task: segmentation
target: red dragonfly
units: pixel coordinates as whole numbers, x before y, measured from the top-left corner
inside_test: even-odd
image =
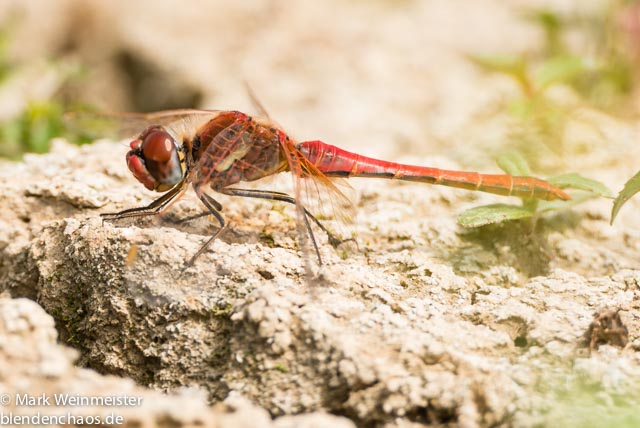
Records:
[[[190,260],[187,265],[192,264],[220,234],[225,228],[225,220],[221,213],[222,205],[206,192],[212,190],[222,194],[280,201],[296,205],[304,231],[312,245],[320,266],[323,262],[312,229],[311,221],[327,234],[332,245],[344,242],[332,235],[301,201],[302,188],[325,188],[331,198],[344,201],[345,197],[329,178],[372,177],[436,184],[509,196],[550,200],[569,200],[570,196],[546,181],[531,177],[519,177],[447,170],[389,162],[359,155],[319,141],[296,142],[270,119],[255,118],[238,111],[178,110],[134,116],[149,125],[130,144],[131,150],[125,155],[129,170],[147,189],[166,193],[149,205],[103,215],[105,219],[114,220],[138,216],[156,215],[168,208],[191,184],[197,196],[206,209],[205,213],[194,217],[213,215],[221,226]],[[239,183],[253,181],[285,171],[290,171],[295,178],[295,197],[280,192],[233,187]]]

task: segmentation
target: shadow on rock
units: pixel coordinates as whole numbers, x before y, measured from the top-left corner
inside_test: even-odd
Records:
[[[492,224],[464,231],[460,234],[460,238],[473,246],[473,251],[468,247],[461,247],[454,252],[452,259],[463,262],[456,262],[455,269],[459,272],[470,272],[469,264],[477,266],[477,270],[486,270],[488,260],[491,264],[512,266],[528,278],[538,276],[543,276],[549,274],[550,264],[553,259],[554,253],[548,239],[549,232],[558,227],[574,227],[578,220],[574,214],[563,215],[562,221],[541,219],[536,222],[529,220],[513,221],[496,224]],[[489,257],[477,254],[480,252],[490,253]]]

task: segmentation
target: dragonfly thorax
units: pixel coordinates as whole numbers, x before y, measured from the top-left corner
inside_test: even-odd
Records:
[[[174,138],[162,128],[156,126],[148,128],[135,140],[130,143],[131,150],[127,153],[126,158],[128,167],[136,179],[142,183],[148,189],[163,192],[172,188],[181,180],[183,173],[183,167],[179,154],[179,150]]]

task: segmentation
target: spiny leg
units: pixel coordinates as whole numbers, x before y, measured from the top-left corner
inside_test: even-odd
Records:
[[[168,207],[186,188],[186,181],[183,180],[175,186],[161,197],[155,200],[146,206],[128,209],[115,213],[104,213],[99,215],[105,220],[116,220],[124,218],[158,215]]]
[[[236,192],[249,192],[250,194],[229,193],[232,195],[243,196],[280,201],[296,205],[296,199],[287,194],[280,192],[249,189],[226,188],[221,190],[222,194],[229,190]],[[313,220],[316,225],[328,236],[329,242],[334,248],[346,242],[353,241],[355,238],[341,239],[336,236],[325,227],[313,214],[303,207],[305,215]]]
[[[263,199],[280,201],[296,205],[296,199],[287,194],[280,192],[251,189],[224,188],[219,190],[220,193],[227,194],[233,196],[242,196]],[[353,238],[345,239],[339,239],[334,235],[311,213],[304,207],[303,208],[305,216],[304,218],[305,224],[316,253],[319,263],[322,264],[322,262],[316,240],[312,229],[308,219],[311,218],[320,229],[327,234],[330,244],[334,247],[336,247],[344,242],[353,241]]]
[[[225,188],[218,190],[222,193],[234,196],[252,197],[255,198],[273,200],[277,200],[290,203],[295,204],[295,199],[283,193],[248,189]],[[306,227],[316,253],[319,265],[322,265],[322,260],[317,243],[307,216],[310,215],[317,223],[318,221],[304,208],[305,214],[304,219]],[[320,226],[324,229],[324,227]]]
[[[220,224],[220,228],[207,241],[201,247],[193,257],[188,261],[186,265],[187,267],[192,266],[195,261],[208,247],[222,232],[226,226],[225,220],[219,212],[222,208],[221,204],[214,199],[210,196],[203,192],[199,198],[208,210],[207,215],[214,215]]]

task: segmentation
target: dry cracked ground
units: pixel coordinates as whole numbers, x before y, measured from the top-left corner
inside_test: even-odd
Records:
[[[0,281],[4,292],[0,304],[0,393],[142,396],[142,406],[111,408],[76,407],[77,414],[98,415],[113,411],[124,416],[127,426],[311,427],[340,426],[639,426],[636,410],[640,402],[640,319],[637,315],[640,293],[640,202],[631,200],[613,226],[609,225],[611,201],[602,198],[541,218],[534,228],[515,222],[468,231],[456,225],[456,215],[473,206],[500,201],[500,197],[425,185],[369,180],[353,182],[357,216],[351,227],[359,244],[348,251],[334,250],[318,232],[324,265],[323,280],[309,284],[298,245],[294,210],[273,202],[219,197],[231,226],[191,268],[184,265],[216,228],[207,218],[183,224],[176,220],[201,212],[194,195],[189,193],[160,218],[104,223],[98,214],[147,204],[155,197],[129,175],[124,160],[126,146],[109,140],[78,148],[58,139],[48,155],[28,155],[18,163],[3,162],[0,169]],[[77,40],[93,40],[110,22],[110,41],[161,63],[163,54],[179,59],[186,40],[210,51],[205,57],[228,58],[262,90],[280,124],[292,124],[295,137],[318,138],[375,156],[449,168],[472,167],[494,172],[482,145],[504,132],[502,120],[477,121],[491,102],[515,90],[508,82],[481,74],[458,56],[459,51],[524,48],[536,37],[516,19],[518,1],[503,9],[493,2],[406,2],[399,8],[333,1],[309,10],[275,1],[270,8],[230,6],[227,16],[209,15],[219,29],[218,44],[203,43],[200,26],[173,28],[179,35],[142,32],[150,1],[129,5],[131,16],[112,20],[110,7],[90,3],[101,19]],[[639,122],[618,120],[594,111],[582,111],[582,119],[568,128],[566,140],[578,148],[567,166],[618,190],[638,168]],[[201,88],[208,106],[241,108],[247,104],[239,77],[226,74],[222,63],[184,54],[173,66]],[[591,327],[595,314],[608,310],[620,311],[600,323],[623,323],[614,337]],[[153,24],[188,18],[202,24],[196,13],[160,7]],[[315,63],[304,62],[293,36],[306,42]],[[1,410],[23,414],[44,410],[11,403]],[[233,27],[246,16],[255,32],[246,35]],[[486,30],[499,27],[515,35],[507,40]],[[608,339],[589,349],[589,337]],[[353,50],[334,58],[337,45]],[[256,31],[268,22],[275,26],[269,31]],[[68,409],[47,407],[51,415]],[[415,55],[419,47],[431,55]],[[279,189],[291,188],[286,178]],[[378,27],[375,38],[367,29]],[[75,7],[83,2],[61,2]]]

